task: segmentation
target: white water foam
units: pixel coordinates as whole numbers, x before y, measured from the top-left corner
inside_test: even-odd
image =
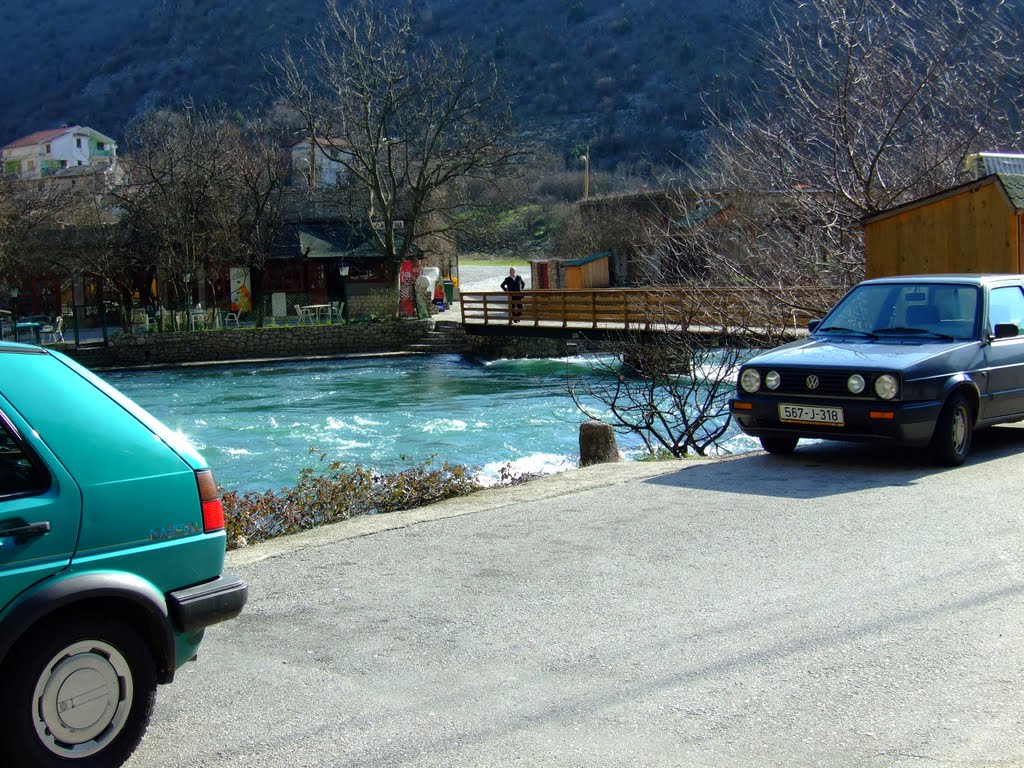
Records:
[[[577,468],[579,462],[564,455],[545,453],[539,453],[522,457],[509,462],[492,462],[484,465],[476,475],[476,479],[483,487],[492,487],[500,484],[503,471],[506,476],[516,477],[526,475],[544,475],[555,474]]]
[[[428,422],[422,426],[421,431],[425,433],[465,432],[469,426],[466,421],[455,419],[450,420],[444,420]]]

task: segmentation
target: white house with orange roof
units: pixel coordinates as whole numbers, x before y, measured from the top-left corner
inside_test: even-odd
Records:
[[[63,126],[59,128],[32,133],[0,148],[4,175],[24,179],[36,179],[72,171],[76,168],[106,168],[114,166],[117,161],[117,144],[113,139],[91,128],[80,126]]]

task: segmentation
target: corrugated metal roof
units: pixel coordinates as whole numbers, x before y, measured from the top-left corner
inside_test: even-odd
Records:
[[[977,179],[992,174],[1007,174],[1024,175],[1024,155],[1020,154],[1000,153],[987,153],[983,152],[976,155],[976,166]]]

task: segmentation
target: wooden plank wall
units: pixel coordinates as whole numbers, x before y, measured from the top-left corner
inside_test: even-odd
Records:
[[[866,277],[930,273],[1020,272],[1021,227],[1016,212],[999,183],[994,180],[990,183],[903,211],[865,225]]]
[[[564,268],[565,273],[566,289],[571,290],[586,290],[598,288],[608,288],[610,283],[609,264],[608,257],[603,257],[578,266],[568,266]]]

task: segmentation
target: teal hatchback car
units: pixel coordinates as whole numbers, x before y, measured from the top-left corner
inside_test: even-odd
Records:
[[[205,627],[240,614],[249,588],[239,578],[222,574],[226,541],[223,508],[211,470],[189,443],[92,373],[61,354],[33,346],[0,342],[0,756],[0,764],[13,766],[118,767],[131,755],[146,729],[154,705],[157,685],[171,682],[178,667],[195,658]]]

